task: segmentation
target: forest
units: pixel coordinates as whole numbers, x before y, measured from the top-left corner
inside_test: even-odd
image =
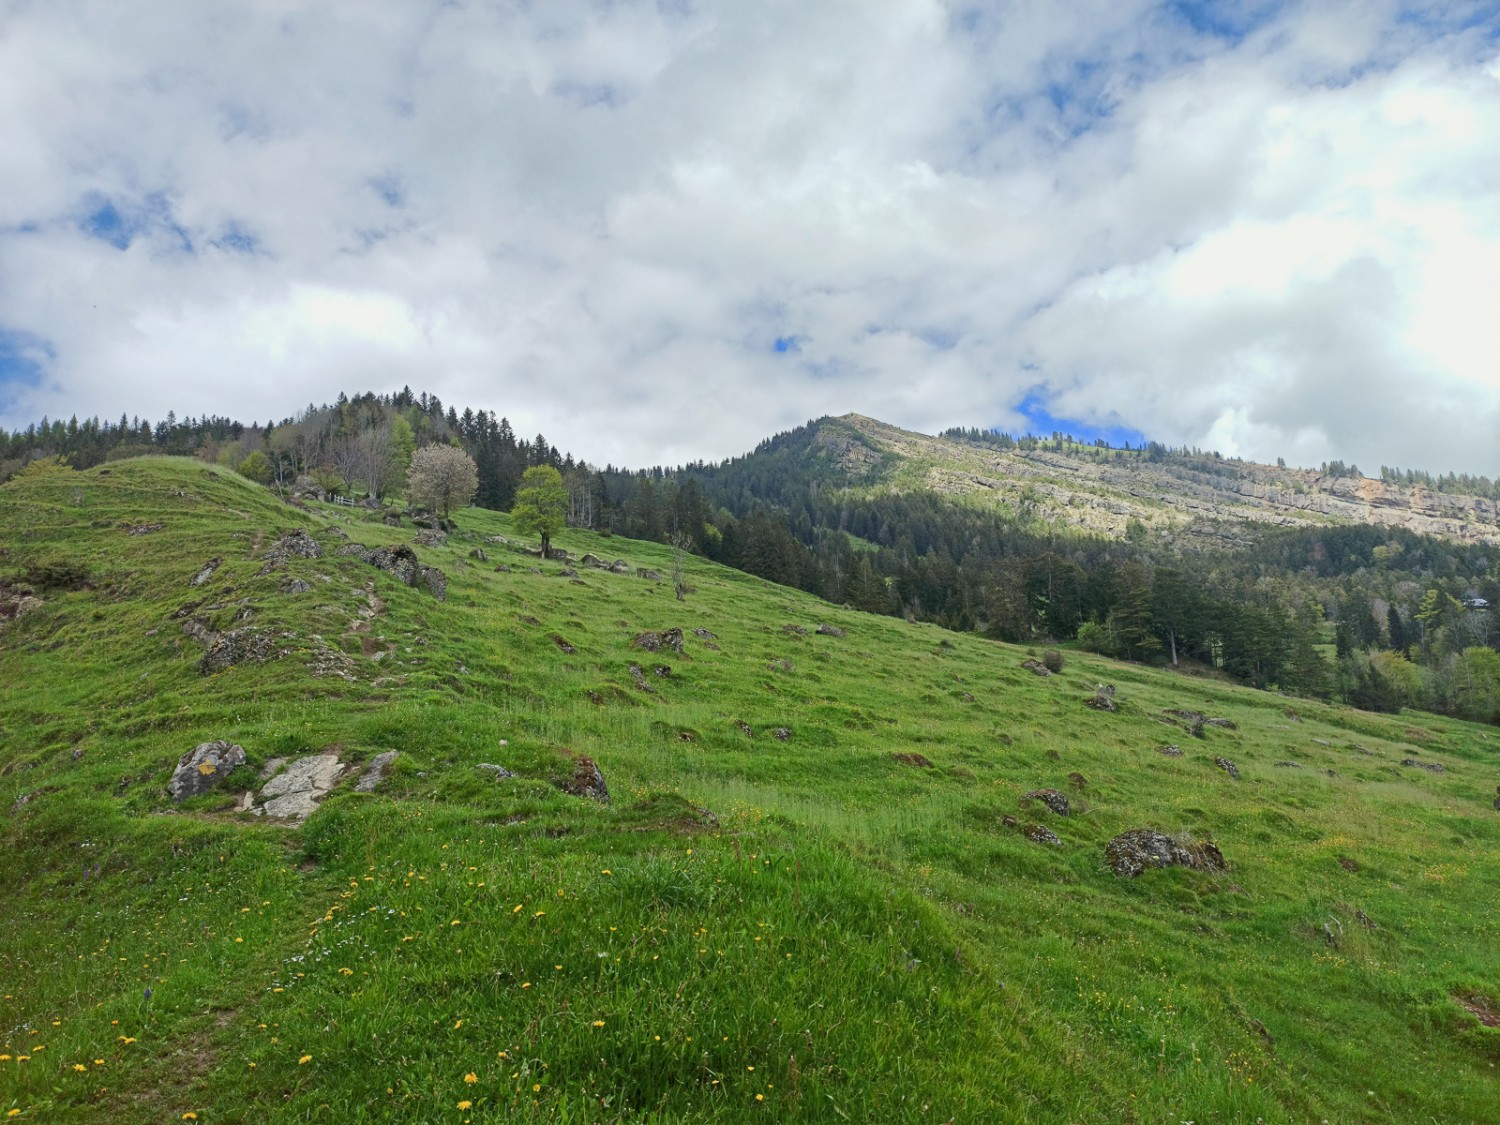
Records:
[[[221,464],[267,486],[379,506],[400,494],[413,450],[436,442],[460,445],[476,462],[479,506],[509,511],[526,468],[550,464],[564,476],[570,525],[668,544],[840,604],[1020,643],[1070,643],[1111,656],[1229,677],[1257,687],[1391,711],[1410,706],[1500,724],[1500,550],[1360,525],[1289,529],[1236,524],[1230,546],[1212,549],[1165,542],[1136,527],[1122,540],[1058,528],[1042,510],[1010,519],[929,494],[861,487],[817,444],[818,421],[766,439],[752,453],[718,463],[632,470],[593,466],[537,436],[526,440],[491,411],[456,408],[407,388],[396,394],[344,396],[277,422],[246,424],[221,417],[56,421],[0,435],[0,481],[39,459],[58,458],[77,469],[144,454],[187,455]],[[1236,470],[1216,454],[1146,443],[1135,449],[960,429],[948,436],[1018,448],[1045,446],[1089,457],[1144,457],[1198,482]],[[1494,490],[1488,478],[1382,470],[1402,483]],[[1358,472],[1336,463],[1324,472]]]

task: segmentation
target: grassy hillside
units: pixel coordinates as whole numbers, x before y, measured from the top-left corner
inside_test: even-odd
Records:
[[[336,549],[409,543],[413,535],[346,509],[294,510],[232,474],[192,462],[145,460],[25,477],[0,488],[0,574],[12,605],[41,600],[0,630],[0,1112],[39,1121],[1331,1121],[1500,1120],[1500,1031],[1476,1017],[1500,1011],[1500,736],[1422,714],[1378,717],[1069,654],[1063,673],[1043,678],[1021,667],[1027,651],[850,611],[690,558],[686,601],[636,568],[671,574],[667,549],[568,531],[557,545],[629,563],[629,573],[563,568],[522,553],[504,515],[469,510],[445,545],[414,550],[449,578],[446,602]],[[234,810],[270,760],[324,751],[354,770],[390,749],[400,756],[374,792],[342,784],[298,827]],[[1104,861],[1110,838],[1142,825],[1221,848],[1227,873],[1168,868],[1122,879]],[[209,795],[174,803],[165,788],[179,757],[214,738],[242,745],[249,759]],[[200,673],[204,636],[260,629],[268,659]],[[612,798],[607,804],[563,791],[583,755],[599,763]],[[304,527],[325,552],[261,572],[274,543]],[[683,654],[631,647],[642,631],[684,630]],[[1067,818],[1023,795],[1045,786],[1070,796]],[[1168,708],[1231,720],[1193,736]],[[1102,682],[1116,686],[1114,713],[1084,706]]]

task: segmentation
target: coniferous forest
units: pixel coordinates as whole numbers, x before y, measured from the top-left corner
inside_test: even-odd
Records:
[[[632,470],[595,466],[560,451],[543,435],[518,437],[506,419],[403,389],[397,394],[345,396],[278,422],[244,423],[222,417],[47,421],[0,437],[0,481],[50,457],[79,469],[143,454],[191,456],[223,465],[287,494],[311,487],[325,496],[378,505],[399,495],[413,450],[432,443],[459,444],[476,462],[478,506],[509,511],[526,468],[549,464],[564,476],[569,524],[672,546],[844,605],[1021,643],[1069,642],[1107,655],[1231,678],[1250,685],[1390,712],[1410,706],[1500,724],[1500,550],[1366,525],[1284,528],[1237,525],[1219,548],[1188,544],[1132,528],[1122,540],[1058,527],[1043,509],[1009,518],[927,492],[858,487],[816,442],[817,421],[766,440],[748,455],[716,463]],[[1152,442],[1135,453],[1202,480],[1225,470],[1221,459]],[[1496,486],[1488,478],[1382,469],[1385,479],[1492,496]],[[946,436],[1008,448],[1046,440],[962,429]],[[1077,454],[1112,456],[1101,442]],[[1356,468],[1334,464],[1322,471],[1359,475]]]

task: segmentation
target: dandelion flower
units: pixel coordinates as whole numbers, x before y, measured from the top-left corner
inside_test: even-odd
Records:
[[[467,1084],[474,1084],[478,1082],[478,1077],[476,1073],[471,1072],[464,1075],[463,1081]]]
[[[473,1103],[469,1100],[460,1100],[457,1104],[457,1108],[461,1110],[468,1110],[472,1108]]]
[[[594,1020],[592,1026],[597,1028],[601,1028],[605,1026],[605,1021],[601,1019],[602,1020]]]
[[[524,904],[519,903],[513,908],[513,913],[519,913],[523,908]]]
[[[301,1056],[298,1060],[298,1065],[304,1065],[308,1063],[312,1060],[312,1056],[310,1054]]]
[[[197,1114],[190,1111],[182,1114],[181,1120],[197,1120]]]
[[[6,1117],[12,1118],[20,1115],[22,1111],[18,1108],[13,1108],[8,1111]]]
[[[72,1069],[76,1072],[84,1072],[88,1069],[86,1065],[81,1063],[76,1063],[72,1065]]]
[[[533,1085],[533,1092],[539,1092],[542,1086],[538,1083]]]
[[[764,1100],[764,1095],[757,1092],[756,1097],[756,1101],[760,1102]]]

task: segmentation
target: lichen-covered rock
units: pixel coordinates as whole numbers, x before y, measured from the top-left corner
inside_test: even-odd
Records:
[[[373,758],[365,767],[354,787],[357,792],[369,792],[374,790],[384,779],[388,770],[399,756],[399,751],[390,750],[382,753]]]
[[[569,794],[594,800],[603,803],[608,803],[610,798],[606,783],[601,771],[593,759],[587,756],[581,756],[577,759],[571,778],[561,784],[560,788]]]
[[[846,634],[844,630],[838,627],[827,624],[820,624],[816,630],[816,634],[838,638],[843,638]]]
[[[1062,842],[1051,830],[1041,824],[1034,824],[1026,827],[1023,832],[1027,839],[1040,844],[1060,846]]]
[[[1183,751],[1176,745],[1171,744],[1158,747],[1158,753],[1170,757],[1183,757]]]
[[[296,529],[281,536],[265,553],[263,565],[260,572],[263,575],[283,565],[291,558],[312,559],[322,558],[323,553],[321,547],[305,529]]]
[[[300,579],[292,578],[283,583],[280,588],[281,593],[289,595],[296,595],[309,592],[312,588],[308,583]]]
[[[1115,712],[1118,707],[1115,698],[1115,689],[1113,685],[1101,684],[1096,689],[1094,695],[1085,700],[1086,705],[1093,709],[1105,712]],[[1043,666],[1045,671],[1050,672]]]
[[[433,567],[421,567],[421,577],[429,592],[437,601],[446,601],[447,591],[447,579],[445,574],[441,569]]]
[[[481,771],[491,774],[495,780],[501,780],[515,778],[516,774],[508,769],[500,765],[492,763],[478,763],[475,768]]]
[[[1030,791],[1024,794],[1025,799],[1039,801],[1058,815],[1066,817],[1070,815],[1070,802],[1068,796],[1055,789],[1048,788]]]
[[[1027,670],[1038,676],[1047,677],[1053,674],[1040,660],[1030,658],[1022,663],[1022,667]]]
[[[214,674],[248,661],[263,663],[274,654],[275,634],[266,628],[244,627],[213,635],[208,642],[208,648],[199,663],[199,671],[203,674]]]
[[[168,791],[175,801],[197,796],[210,791],[235,769],[246,762],[246,753],[241,746],[221,740],[201,744],[181,757],[168,785]]]
[[[790,740],[792,736],[792,731],[788,728],[778,727],[772,729],[772,735],[778,741],[786,742]]]
[[[1435,762],[1425,762],[1409,757],[1401,761],[1401,766],[1421,769],[1430,772],[1440,774],[1445,772],[1445,768],[1441,763]]]
[[[488,558],[487,554],[482,547],[474,547],[469,553],[469,558],[473,559],[479,562],[487,562]]]
[[[445,545],[447,541],[447,536],[445,532],[436,528],[423,528],[414,538],[413,543],[428,547],[439,547]]]
[[[1116,875],[1135,878],[1148,868],[1183,866],[1198,870],[1213,871],[1225,870],[1227,865],[1221,852],[1213,843],[1206,841],[1184,845],[1156,828],[1137,828],[1118,835],[1105,846],[1106,861]]]
[[[1236,780],[1240,779],[1240,772],[1237,766],[1232,762],[1226,758],[1221,756],[1216,756],[1214,760],[1216,766],[1228,773],[1230,777]]]
[[[637,635],[632,641],[633,647],[646,651],[656,652],[666,648],[682,654],[684,650],[684,638],[681,628],[673,628],[660,632],[648,631]]]
[[[782,627],[782,632],[787,635],[804,636],[808,636],[808,629],[804,626],[793,624],[787,624]]]

